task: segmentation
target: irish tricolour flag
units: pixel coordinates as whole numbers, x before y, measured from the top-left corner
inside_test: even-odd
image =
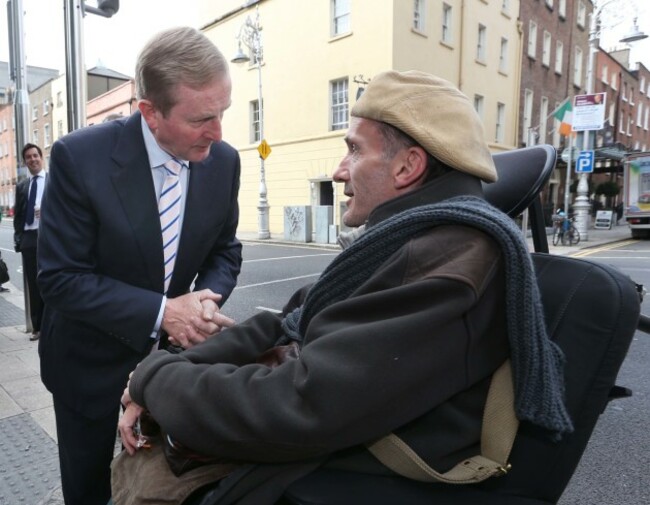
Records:
[[[559,122],[560,120],[560,125],[558,130],[561,135],[568,136],[571,134],[572,116],[572,104],[569,96],[564,102],[562,102],[554,112],[553,115]]]

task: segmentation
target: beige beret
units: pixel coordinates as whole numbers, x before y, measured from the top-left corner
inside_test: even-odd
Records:
[[[474,175],[487,182],[497,181],[497,175],[493,160],[485,141],[481,120],[467,97],[448,81],[420,71],[386,71],[374,77],[351,110],[353,116],[387,123],[410,136],[431,155],[454,169]]]

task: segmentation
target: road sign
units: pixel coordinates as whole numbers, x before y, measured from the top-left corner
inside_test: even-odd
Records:
[[[575,145],[571,149],[567,147],[563,150],[561,154],[561,159],[566,163],[570,162],[569,161],[569,157],[570,155],[571,159],[572,164],[575,164],[578,153],[578,149]]]
[[[271,152],[271,148],[264,138],[259,145],[257,149],[260,155],[260,156],[264,161],[269,156]]]
[[[592,173],[594,169],[594,150],[582,150],[578,155],[576,162],[575,171],[577,173]]]
[[[605,110],[606,100],[606,93],[594,93],[596,94],[578,95],[574,97],[574,104],[572,116],[572,131],[578,131],[599,130],[604,127]]]

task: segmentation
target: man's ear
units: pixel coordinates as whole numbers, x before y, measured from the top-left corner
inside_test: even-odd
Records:
[[[146,99],[142,99],[138,101],[138,108],[149,127],[153,131],[157,130],[158,117],[158,113],[152,102]]]
[[[419,185],[426,175],[427,167],[427,153],[421,146],[413,146],[403,150],[398,159],[399,163],[395,176],[395,188],[399,190],[406,189],[415,184]]]

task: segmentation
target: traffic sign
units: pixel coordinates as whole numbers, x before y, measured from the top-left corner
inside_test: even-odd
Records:
[[[595,155],[593,150],[582,150],[578,155],[576,162],[575,171],[577,173],[592,173],[594,169],[594,159]]]
[[[571,159],[572,164],[575,164],[578,153],[578,149],[576,146],[572,146],[572,148],[567,147],[563,150],[561,154],[561,158],[564,162],[568,164],[569,162],[569,156]]]
[[[257,149],[259,153],[261,158],[264,160],[269,156],[271,152],[271,148],[264,138],[259,145]]]
[[[578,131],[599,130],[604,127],[605,110],[606,100],[606,93],[597,93],[585,95],[576,95],[574,98],[574,104],[572,116],[572,131]]]

